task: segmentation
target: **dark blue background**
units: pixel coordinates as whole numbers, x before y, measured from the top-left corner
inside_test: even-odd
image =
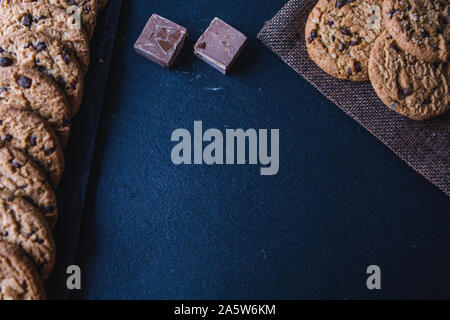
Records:
[[[407,166],[382,144],[336,107],[256,40],[257,31],[287,2],[283,0],[230,0],[224,1],[132,0],[124,1],[95,156],[95,163],[89,186],[77,262],[83,270],[83,290],[74,294],[75,298],[219,299],[280,298],[450,298],[450,203],[448,197]],[[261,177],[258,166],[174,166],[170,159],[172,131],[178,128],[192,129],[194,120],[202,120],[205,128],[280,128],[280,173],[273,177]],[[188,28],[191,36],[174,71],[168,71],[135,55],[133,46],[148,18],[154,11]],[[192,55],[193,43],[216,15],[246,34],[250,40],[248,47],[229,76],[224,76]],[[365,270],[371,263],[382,267],[382,291],[367,291]],[[221,88],[213,92],[207,88]]]

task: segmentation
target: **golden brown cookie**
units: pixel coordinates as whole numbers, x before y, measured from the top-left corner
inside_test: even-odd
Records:
[[[91,39],[95,28],[97,12],[97,0],[2,0],[1,3],[5,5],[15,5],[23,3],[30,3],[35,2],[53,5],[54,6],[63,9],[70,15],[76,14],[80,14],[82,23],[88,37]],[[71,6],[74,6],[74,11],[71,10]]]
[[[45,175],[40,169],[38,165],[25,154],[18,150],[10,147],[0,146],[0,192],[5,192],[20,197],[24,198],[39,210],[46,219],[51,229],[55,226],[58,214],[57,201],[54,192]]]
[[[381,0],[320,0],[310,14],[305,29],[305,36],[308,52],[312,60],[323,70],[336,78],[354,81],[363,81],[368,80],[368,63],[372,46],[382,30],[381,15]]]
[[[0,37],[5,36],[20,30],[24,30],[43,33],[52,38],[61,41],[64,45],[72,54],[76,56],[85,74],[89,66],[89,44],[88,39],[81,25],[73,24],[73,18],[64,10],[54,6],[43,3],[34,2],[15,5],[13,6],[4,4],[0,4],[0,19],[2,26],[0,29]]]
[[[62,43],[44,34],[28,31],[19,31],[0,38],[0,67],[6,68],[13,65],[17,65],[23,68],[32,68],[50,77],[65,93],[72,108],[72,112],[76,113],[80,106],[82,100],[83,90],[83,73],[76,58],[64,47]]]
[[[0,242],[0,300],[45,300],[45,293],[42,282],[35,268],[32,263],[20,247],[6,242]]]
[[[38,210],[23,199],[6,193],[0,193],[0,241],[7,242],[19,246],[28,256],[35,266],[42,280],[46,280],[50,274],[54,266],[56,249],[51,232],[46,221]]]
[[[385,0],[383,3],[383,17],[385,22],[386,28],[396,41],[399,47],[423,61],[432,62],[442,61],[447,62],[449,55],[450,33],[450,2],[447,0]]]
[[[395,40],[387,33],[383,33],[376,42],[371,54],[369,65],[369,73],[372,84],[376,92],[383,102],[390,108],[396,112],[415,120],[423,120],[432,118],[441,115],[448,111],[450,107],[449,92],[449,66],[445,63],[428,63],[420,60],[400,48]]]
[[[0,104],[6,104],[32,111],[38,114],[50,124],[55,130],[61,142],[62,146],[66,145],[70,135],[70,129],[71,109],[64,93],[51,79],[39,72],[30,68],[22,68],[18,66],[13,66],[6,68],[0,68]]]
[[[48,175],[53,186],[57,186],[62,176],[64,168],[64,162],[63,153],[57,137],[53,130],[44,120],[34,113],[8,106],[0,105],[0,139],[6,145],[23,151],[33,160],[37,163],[44,172]]]

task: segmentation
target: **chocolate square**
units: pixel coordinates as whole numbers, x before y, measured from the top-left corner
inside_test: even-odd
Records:
[[[200,58],[218,70],[225,74],[228,73],[231,67],[244,48],[247,42],[247,37],[242,33],[235,29],[218,18],[214,18],[210,25],[197,42],[194,48],[194,53]]]
[[[172,67],[178,55],[181,50],[188,35],[187,29],[173,22],[158,15],[153,14],[148,21],[142,33],[134,46],[136,52],[140,55],[164,67],[168,68]]]

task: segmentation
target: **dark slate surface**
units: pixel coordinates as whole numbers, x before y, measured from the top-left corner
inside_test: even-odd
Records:
[[[450,298],[450,248],[448,228],[450,224],[450,200],[401,161],[382,144],[326,99],[255,39],[258,31],[284,4],[284,0],[222,1],[131,0],[124,1],[96,150],[94,168],[89,185],[77,261],[83,271],[83,289],[73,294],[73,298],[219,299],[269,298]],[[172,131],[180,127],[192,130],[194,120],[202,120],[205,128],[280,128],[281,168],[276,177],[259,177],[259,167],[243,166],[174,166],[170,159]],[[191,36],[174,71],[168,71],[137,56],[133,50],[133,45],[150,15],[155,12],[187,27]],[[250,36],[249,45],[230,76],[224,76],[192,55],[193,43],[216,15]],[[374,292],[366,290],[366,267],[377,263],[382,269],[382,291]]]

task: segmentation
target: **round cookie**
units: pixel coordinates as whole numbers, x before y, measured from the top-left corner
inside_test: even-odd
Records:
[[[40,169],[37,164],[33,161],[25,154],[17,149],[0,146],[0,192],[5,192],[25,199],[40,210],[41,214],[46,218],[50,228],[54,227],[56,223],[58,214],[57,202],[55,194],[52,188],[49,184],[45,175]]]
[[[449,92],[449,65],[445,63],[428,63],[421,61],[414,56],[400,49],[395,40],[387,33],[383,33],[376,42],[371,54],[369,65],[369,73],[372,84],[376,92],[382,101],[390,108],[398,113],[415,120],[423,120],[435,117],[448,111],[450,107]]]
[[[7,68],[0,68],[0,104],[5,104],[20,107],[34,112],[38,114],[50,124],[55,130],[61,142],[62,146],[66,145],[70,135],[70,126],[71,110],[67,100],[62,90],[50,79],[41,73],[30,68],[23,68],[16,66],[12,66]]]
[[[47,223],[39,211],[23,199],[4,193],[0,193],[0,241],[2,241],[14,244],[22,248],[34,264],[42,280],[46,280],[50,274],[54,266],[56,249],[52,235]]]
[[[93,33],[95,28],[97,12],[97,0],[38,0],[1,0],[2,4],[9,5],[15,5],[23,3],[29,3],[36,2],[49,4],[59,8],[64,9],[67,13],[72,14],[69,8],[72,6],[75,6],[79,8],[75,14],[79,13],[81,16],[81,20],[84,28],[89,38],[92,38]]]
[[[65,93],[71,106],[73,114],[77,112],[82,101],[83,87],[83,73],[77,61],[76,57],[71,56],[70,51],[65,48],[60,42],[41,33],[36,33],[29,31],[19,31],[0,38],[0,67],[8,67],[12,65],[17,65],[21,67],[33,68],[50,77]]]
[[[84,72],[87,71],[89,64],[89,44],[88,39],[82,27],[78,27],[70,22],[74,19],[64,10],[54,6],[43,3],[38,3],[34,2],[15,5],[0,4],[0,18],[2,27],[0,29],[0,37],[5,36],[20,30],[25,30],[43,33],[54,39],[62,42],[77,58]]]
[[[381,0],[319,0],[309,16],[305,30],[305,36],[308,52],[312,60],[324,71],[336,78],[354,81],[368,81],[368,63],[372,46],[382,31],[381,16]]]
[[[449,56],[450,32],[450,2],[447,0],[411,0],[407,1],[391,0],[385,0],[383,3],[383,16],[386,28],[396,41],[399,47],[420,59],[428,62],[447,61]]]
[[[35,268],[22,249],[17,246],[16,245],[4,242],[0,242],[0,300],[45,300],[45,293],[42,282]]]
[[[6,145],[24,151],[31,159],[35,161],[51,180],[53,186],[57,186],[63,173],[64,165],[63,153],[56,135],[51,127],[43,120],[38,116],[31,112],[15,108],[8,106],[0,105],[0,139]]]

